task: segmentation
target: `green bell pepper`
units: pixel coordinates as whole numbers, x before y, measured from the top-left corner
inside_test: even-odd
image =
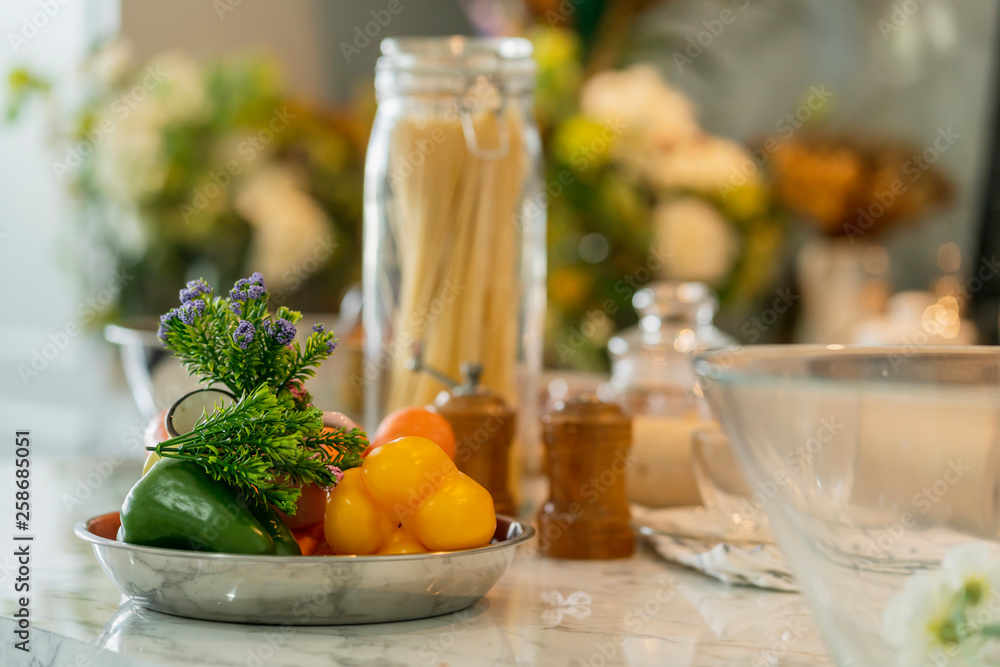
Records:
[[[276,544],[269,531],[228,485],[211,477],[198,463],[172,458],[162,458],[133,486],[125,500],[121,512],[123,542],[156,547],[244,554],[276,554]]]
[[[268,503],[262,506],[252,506],[250,510],[261,524],[265,530],[271,537],[274,542],[276,555],[301,555],[301,549],[292,532],[279,516],[276,509]]]

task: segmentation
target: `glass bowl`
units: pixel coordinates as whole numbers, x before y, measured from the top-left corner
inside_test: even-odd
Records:
[[[728,438],[723,432],[716,430],[699,430],[692,433],[691,453],[693,471],[702,503],[724,529],[724,535],[745,541],[771,541],[766,515],[762,507],[766,500],[766,495],[762,489],[755,489],[747,482],[736,461]]]
[[[701,354],[694,362],[700,385],[731,440],[738,463],[766,513],[776,541],[787,556],[838,666],[996,664],[997,644],[991,633],[1000,634],[1000,487],[1000,350],[987,347],[848,347],[838,346],[753,346]]]

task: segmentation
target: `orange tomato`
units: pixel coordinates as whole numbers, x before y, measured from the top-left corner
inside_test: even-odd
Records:
[[[447,420],[439,414],[428,409],[420,407],[405,407],[392,412],[383,419],[365,452],[366,457],[373,449],[404,436],[419,436],[435,443],[453,459],[455,454],[456,440],[453,430]]]
[[[458,472],[455,464],[439,446],[424,437],[411,436],[399,438],[374,449],[365,460],[361,468],[361,480],[367,493],[398,522],[403,522],[416,511],[422,501],[436,490],[447,477]]]
[[[483,546],[489,543],[496,531],[496,517],[492,498],[487,490],[465,474],[458,472],[447,477],[436,491],[425,498],[409,522],[409,527],[420,543],[432,551],[451,551]]]
[[[301,491],[296,503],[297,510],[294,516],[287,515],[279,509],[275,508],[284,523],[292,530],[304,529],[317,524],[323,522],[327,504],[327,490],[315,484],[308,484],[299,487]]]
[[[324,522],[324,532],[327,542],[337,555],[353,554],[362,555],[376,553],[386,542],[398,525],[391,521],[385,511],[370,498],[362,482],[360,467],[346,470],[342,480],[329,494]]]
[[[324,528],[325,537],[333,553],[343,555],[423,553],[427,551],[450,551],[484,546],[489,543],[496,529],[496,518],[492,498],[486,489],[458,470],[455,464],[439,446],[424,437],[406,436],[376,447],[360,466],[346,471],[343,480],[329,493]],[[321,545],[313,548],[313,554],[324,553]]]
[[[428,550],[419,542],[400,527],[393,532],[386,543],[376,554],[383,555],[410,554],[419,553],[427,553]]]

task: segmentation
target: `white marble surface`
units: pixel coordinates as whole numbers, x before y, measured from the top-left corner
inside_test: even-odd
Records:
[[[832,665],[803,599],[799,595],[730,587],[664,561],[644,545],[629,560],[596,562],[557,561],[543,558],[524,547],[506,574],[488,596],[468,610],[421,621],[362,626],[280,628],[195,621],[142,610],[126,602],[101,571],[89,545],[72,536],[72,525],[81,518],[116,509],[139,469],[138,461],[112,462],[110,474],[101,474],[101,462],[33,462],[32,651],[29,655],[13,649],[13,559],[7,555],[0,564],[0,585],[4,592],[0,609],[0,664],[69,666],[172,665],[296,666],[374,664],[395,665],[698,665]],[[0,466],[0,485],[12,476],[9,461]],[[10,546],[11,528],[4,536]]]

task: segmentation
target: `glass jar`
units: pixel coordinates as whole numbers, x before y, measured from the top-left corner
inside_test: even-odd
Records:
[[[663,281],[652,284],[634,293],[633,304],[640,316],[640,323],[609,339],[608,350],[612,363],[612,378],[604,390],[608,399],[618,402],[633,418],[633,439],[627,484],[629,501],[651,507],[699,504],[700,500],[692,467],[691,438],[693,432],[714,428],[714,423],[698,387],[691,362],[694,354],[733,345],[735,341],[712,325],[717,303],[714,292],[704,283]]]
[[[541,144],[533,113],[534,65],[528,40],[448,38],[385,39],[376,69],[377,112],[366,162],[364,217],[364,289],[365,365],[361,380],[365,388],[365,426],[373,430],[384,415],[402,406],[427,405],[458,376],[463,363],[480,364],[482,384],[518,410],[521,439],[536,443],[536,384],[542,360],[542,331],[545,303],[545,211],[540,182]]]

